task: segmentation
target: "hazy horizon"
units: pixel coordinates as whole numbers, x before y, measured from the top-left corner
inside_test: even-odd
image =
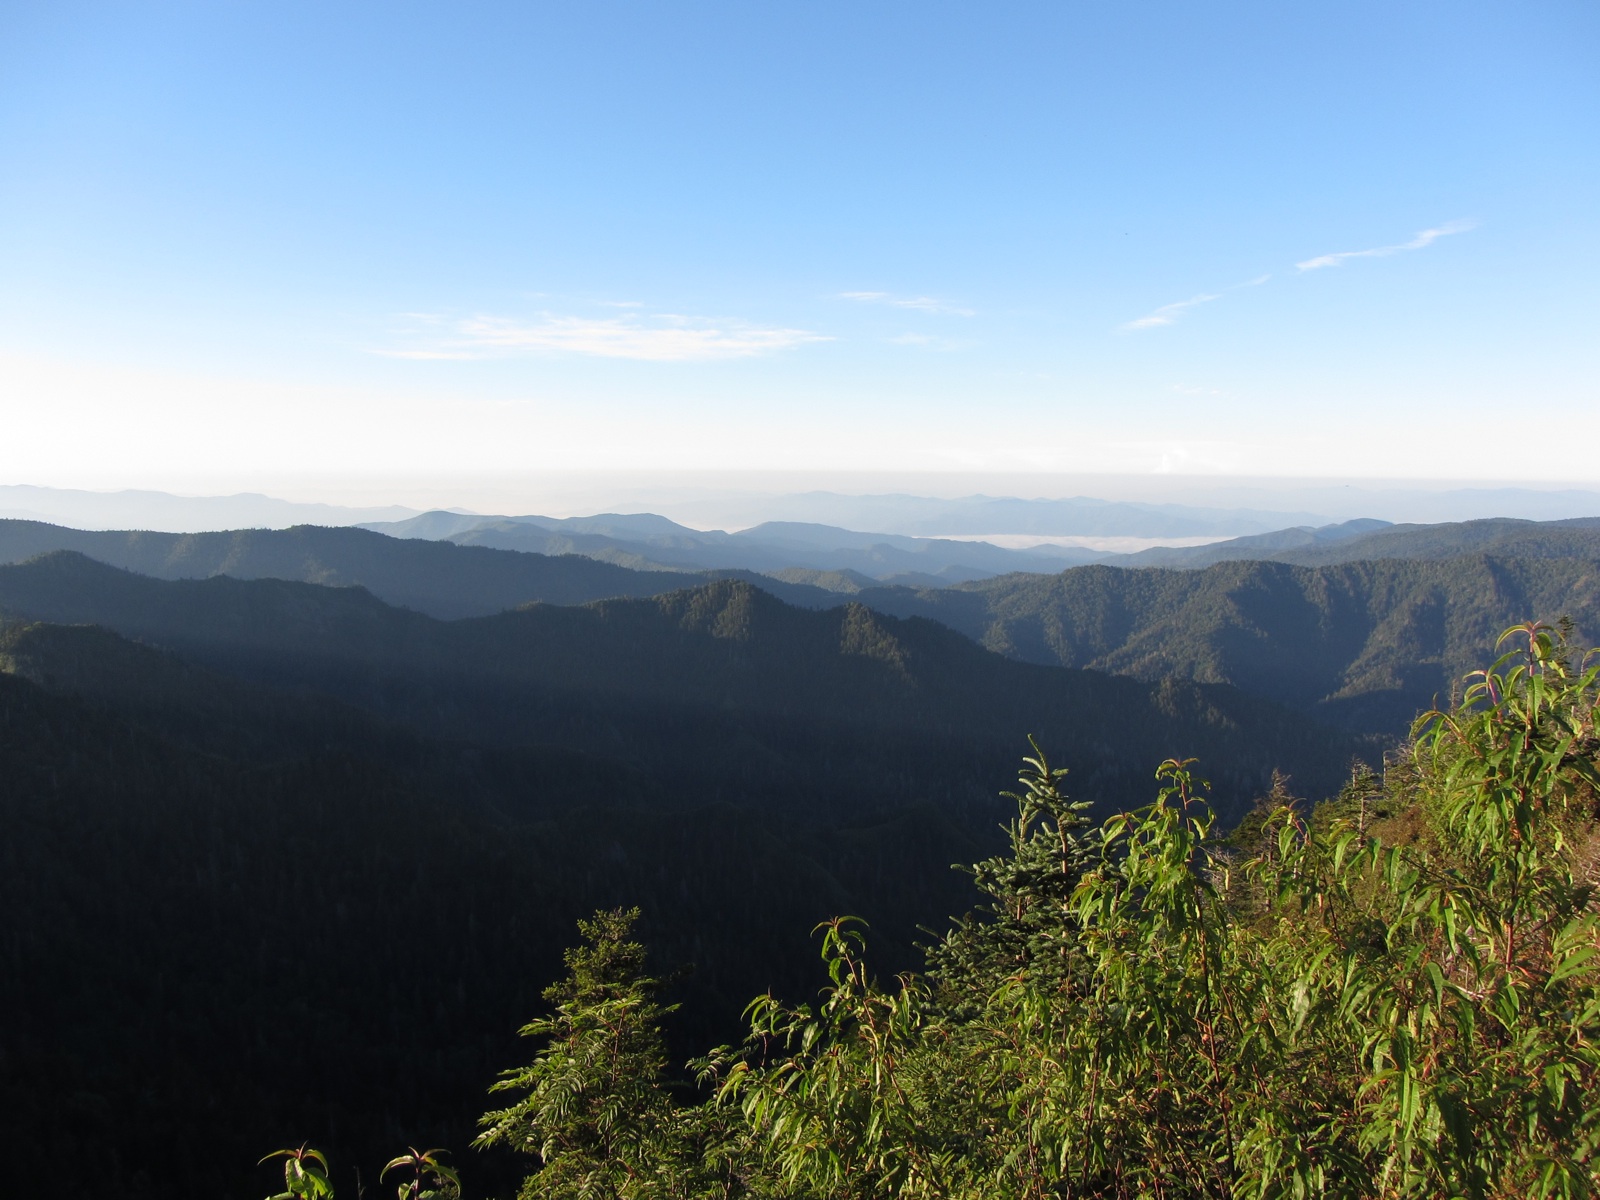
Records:
[[[1467,480],[1433,484],[1416,481],[1281,480],[1119,476],[1033,477],[982,475],[771,473],[571,473],[518,480],[324,485],[306,483],[233,492],[153,489],[62,489],[0,481],[0,518],[36,519],[87,528],[150,528],[176,532],[301,523],[347,524],[399,520],[428,511],[569,518],[608,513],[655,513],[691,528],[738,530],[773,521],[795,520],[869,532],[906,532],[907,507],[938,510],[941,500],[952,513],[961,501],[1014,499],[1035,507],[1080,500],[1242,517],[1230,531],[1201,538],[1146,536],[1110,540],[1077,534],[1052,535],[1008,526],[981,530],[955,524],[919,535],[986,540],[1019,547],[1046,539],[1119,552],[1154,545],[1190,544],[1274,528],[1372,518],[1397,522],[1430,523],[1494,517],[1552,520],[1600,515],[1600,490],[1549,483],[1505,486]]]

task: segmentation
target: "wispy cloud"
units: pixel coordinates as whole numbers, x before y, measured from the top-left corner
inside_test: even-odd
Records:
[[[1474,220],[1458,220],[1420,231],[1406,242],[1385,246],[1318,256],[1295,264],[1298,271],[1305,272],[1342,265],[1346,260],[1360,258],[1379,258],[1426,248],[1440,238],[1469,231],[1477,226]],[[1272,276],[1263,275],[1215,293],[1202,293],[1185,300],[1162,306],[1143,316],[1118,327],[1118,332],[1134,332],[1172,325],[1191,309],[1220,299],[1230,292],[1266,283]]]
[[[968,348],[973,344],[969,341],[945,338],[914,332],[908,332],[885,339],[889,344],[938,351],[954,351]]]
[[[1354,251],[1334,253],[1315,257],[1296,264],[1297,269],[1302,272],[1338,266],[1350,259],[1384,257],[1425,248],[1440,238],[1469,231],[1476,227],[1476,222],[1467,220],[1449,222],[1437,227],[1420,231],[1410,240],[1398,244]]]
[[[546,313],[530,319],[482,315],[451,320],[421,315],[421,324],[433,327],[411,347],[374,351],[385,356],[416,360],[471,360],[529,354],[564,354],[663,362],[711,361],[753,357],[832,338],[803,329],[758,327],[741,322],[690,317],[677,314],[660,314],[644,319],[630,313],[616,317],[594,318]],[[441,325],[449,330],[441,336],[438,329]]]
[[[1118,327],[1120,332],[1133,332],[1172,325],[1190,309],[1219,299],[1231,292],[1264,284],[1272,277],[1268,273],[1235,285],[1216,293],[1202,293],[1188,299],[1159,307],[1148,314]]]
[[[954,305],[936,298],[925,296],[897,296],[891,293],[866,291],[839,292],[838,298],[865,303],[873,303],[943,315],[976,316],[975,310]]]
[[[1220,299],[1223,293],[1202,293],[1184,301],[1177,302],[1162,306],[1143,316],[1125,324],[1119,329],[1129,332],[1171,325],[1191,308]]]

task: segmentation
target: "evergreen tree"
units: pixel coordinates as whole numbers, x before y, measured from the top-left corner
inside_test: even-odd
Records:
[[[564,953],[569,975],[543,992],[553,1012],[524,1026],[521,1035],[544,1040],[530,1065],[504,1072],[492,1091],[522,1093],[511,1106],[484,1114],[478,1147],[501,1145],[532,1155],[538,1164],[519,1189],[522,1200],[681,1200],[737,1194],[740,1187],[724,1142],[727,1123],[710,1109],[679,1110],[669,1096],[661,1021],[676,1007],[661,1004],[662,981],[647,974],[645,948],[630,937],[638,909],[602,911],[578,923],[584,943]]]
[[[986,900],[927,949],[930,974],[940,987],[940,1002],[948,1011],[971,1013],[1005,980],[1022,972],[1039,987],[1066,987],[1081,960],[1070,932],[1070,901],[1084,869],[1095,857],[1095,832],[1087,829],[1089,803],[1069,799],[1060,784],[1068,769],[1051,766],[1036,740],[1028,738],[1035,755],[1026,758],[1018,781],[1021,791],[1001,793],[1018,805],[1018,815],[1006,826],[1010,850],[963,869]]]

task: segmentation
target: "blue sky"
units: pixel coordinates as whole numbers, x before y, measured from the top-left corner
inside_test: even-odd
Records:
[[[1600,12],[1591,3],[505,4],[76,4],[0,4],[0,385],[10,434],[0,452],[4,482],[215,489],[367,481],[384,488],[562,470],[944,471],[1599,480],[1600,367]]]

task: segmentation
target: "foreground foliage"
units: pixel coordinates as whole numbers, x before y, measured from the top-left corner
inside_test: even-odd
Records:
[[[816,1005],[790,1006],[768,995],[749,1006],[750,1038],[697,1063],[707,1099],[676,1104],[664,1081],[656,990],[624,912],[597,916],[551,997],[556,1014],[527,1028],[546,1049],[499,1085],[523,1098],[485,1117],[485,1141],[518,1145],[535,1157],[523,1197],[1208,1197],[1576,1197],[1594,1193],[1600,1132],[1600,954],[1595,900],[1598,665],[1571,662],[1557,632],[1535,624],[1508,632],[1513,649],[1471,678],[1461,705],[1420,719],[1410,753],[1309,814],[1280,788],[1231,838],[1220,838],[1191,761],[1162,763],[1155,803],[1091,828],[1042,753],[1026,760],[1009,853],[971,868],[986,904],[930,947],[928,974],[879,985],[866,968],[862,927],[844,917],[820,927],[828,983]]]
[[[412,1146],[407,1153],[394,1158],[383,1167],[379,1181],[387,1181],[393,1173],[399,1181],[395,1193],[398,1200],[460,1200],[460,1183],[458,1173],[441,1160],[442,1150],[419,1151]],[[328,1158],[319,1151],[303,1145],[297,1149],[278,1150],[262,1159],[262,1163],[282,1160],[284,1172],[284,1190],[266,1200],[336,1200]],[[357,1192],[364,1195],[357,1175]]]

